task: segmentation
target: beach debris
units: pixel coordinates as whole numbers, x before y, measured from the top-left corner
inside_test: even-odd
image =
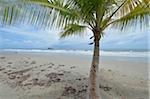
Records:
[[[76,67],[77,66],[71,66],[73,67],[69,67],[72,69]]]
[[[39,80],[37,84],[39,86],[49,85],[48,84],[46,80],[45,80]]]
[[[30,76],[30,74],[23,75],[15,74],[11,74],[10,76],[9,74],[9,79],[14,80],[14,82],[12,82],[16,85],[14,86],[23,86],[23,82],[27,80]]]
[[[8,70],[8,72],[11,72],[13,70]]]
[[[45,69],[42,69],[41,72],[45,71]]]
[[[107,86],[99,85],[99,88],[103,89],[105,91],[109,91],[113,88]]]
[[[27,64],[30,62],[27,61],[23,61]]]
[[[44,65],[39,65],[39,67],[42,67]]]
[[[12,67],[12,69],[18,69],[16,67]]]
[[[54,66],[54,64],[52,63],[50,63],[48,64]]]
[[[88,85],[85,84],[83,85],[78,86],[79,88],[78,87],[79,91],[78,89],[78,94],[81,93],[85,93],[87,91]]]
[[[64,67],[66,65],[63,65],[59,64],[60,67]]]
[[[9,79],[12,80],[12,84],[14,84],[16,86],[22,86],[24,81],[26,81],[31,75],[29,73],[25,73],[28,71],[32,69],[33,68],[27,68],[29,69],[25,69],[18,71],[12,72],[10,69],[7,73]],[[11,73],[10,74],[10,72],[11,72]]]
[[[0,59],[5,59],[7,57],[0,57]]]
[[[9,79],[11,79],[11,80],[16,78],[16,75],[12,74],[13,75],[9,75]]]
[[[57,82],[61,81],[60,76],[61,76],[65,75],[61,73],[50,73],[45,75],[47,77],[48,77],[50,82]]]
[[[7,74],[7,71],[4,71],[6,72],[2,72],[5,74]]]
[[[33,67],[25,69],[22,70],[9,73],[8,75],[15,74],[19,74],[23,75],[23,73],[25,73],[31,70],[32,68]]]
[[[72,73],[69,71],[62,70],[64,74],[67,73]]]
[[[81,81],[81,78],[77,78],[75,79]]]
[[[107,70],[110,72],[113,70],[109,69]]]
[[[5,68],[0,68],[0,72],[1,71],[5,70]]]
[[[65,75],[62,73],[57,74],[60,76],[61,76]]]
[[[19,81],[23,82],[23,81],[27,80],[30,76],[30,74],[25,74],[27,75],[22,75],[19,79]]]
[[[86,76],[85,78],[84,76],[83,80],[87,80]]]
[[[64,88],[64,92],[63,90],[62,96],[66,96],[72,94],[74,94],[78,91],[76,89],[71,86],[67,86],[65,87]]]
[[[11,67],[11,65],[7,65],[6,67]]]
[[[8,62],[8,64],[12,64],[12,62]]]
[[[40,79],[37,78],[33,78],[32,81],[33,85],[37,85],[38,84],[38,80]]]
[[[30,81],[33,81],[28,84],[30,85],[30,83],[34,86],[36,85],[41,86],[48,86],[52,85],[48,82],[50,81],[45,80],[41,80],[37,78],[34,78]],[[27,85],[26,84],[26,86],[27,86]]]
[[[22,86],[31,86],[33,84],[30,82],[26,83]]]
[[[36,64],[36,61],[32,61],[31,64]]]
[[[139,82],[143,84],[145,82],[141,81]]]
[[[47,67],[50,68],[52,68],[52,66]]]

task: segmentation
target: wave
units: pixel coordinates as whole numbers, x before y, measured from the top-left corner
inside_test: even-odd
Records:
[[[0,51],[9,52],[27,52],[42,53],[40,52],[45,53],[61,53],[68,54],[66,53],[73,54],[81,54],[88,55],[92,55],[93,51],[91,50],[51,50],[37,49],[1,49]],[[143,52],[129,51],[105,51],[101,50],[100,52],[101,56],[114,56],[129,57],[148,57],[150,54],[150,52]]]

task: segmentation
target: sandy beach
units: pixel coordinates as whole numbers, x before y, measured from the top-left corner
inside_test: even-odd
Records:
[[[88,79],[91,62],[91,56],[83,55],[78,55],[63,53],[40,53],[6,52],[1,52],[0,55],[0,99],[86,99],[88,84]],[[102,99],[149,99],[149,87],[148,66],[148,61],[143,62],[137,61],[120,60],[104,59],[102,58],[100,62],[99,78],[100,82],[100,88]]]

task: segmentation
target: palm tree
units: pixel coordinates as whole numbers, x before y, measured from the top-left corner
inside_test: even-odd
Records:
[[[9,0],[8,0],[4,2],[4,0],[0,0],[0,5],[4,4],[3,5],[0,9],[2,13],[0,16],[0,22],[4,25],[11,25],[17,22],[16,17],[16,15],[20,21],[21,19],[21,22],[25,22],[27,21],[35,26],[38,26],[39,28],[52,27],[54,26],[59,28],[63,30],[60,34],[61,39],[62,38],[67,37],[73,35],[78,35],[86,32],[84,32],[87,28],[91,30],[93,35],[90,39],[93,39],[93,42],[89,44],[94,44],[94,49],[93,56],[90,73],[89,82],[89,93],[88,98],[91,99],[101,99],[99,88],[98,74],[99,66],[99,60],[100,52],[99,54],[100,46],[100,41],[104,33],[104,30],[109,27],[112,26],[122,30],[125,30],[127,27],[139,25],[143,27],[144,26],[148,26],[149,24],[150,12],[150,1],[148,0],[11,0],[11,4]],[[25,16],[30,16],[30,18],[25,18]],[[18,13],[16,14],[13,13]]]

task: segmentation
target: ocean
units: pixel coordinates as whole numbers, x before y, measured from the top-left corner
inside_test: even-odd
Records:
[[[127,51],[118,51],[120,50],[115,51],[101,50],[100,53],[101,59],[109,59],[113,60],[112,59],[116,60],[125,61],[127,60],[128,61],[148,62],[149,60],[150,52],[148,51],[131,51],[133,50]],[[6,52],[16,52],[27,53],[42,54],[40,53],[45,54],[59,54],[74,55],[80,55],[82,56],[91,58],[92,56],[93,51],[91,50],[59,50],[43,49],[0,49],[0,51],[1,53]]]

